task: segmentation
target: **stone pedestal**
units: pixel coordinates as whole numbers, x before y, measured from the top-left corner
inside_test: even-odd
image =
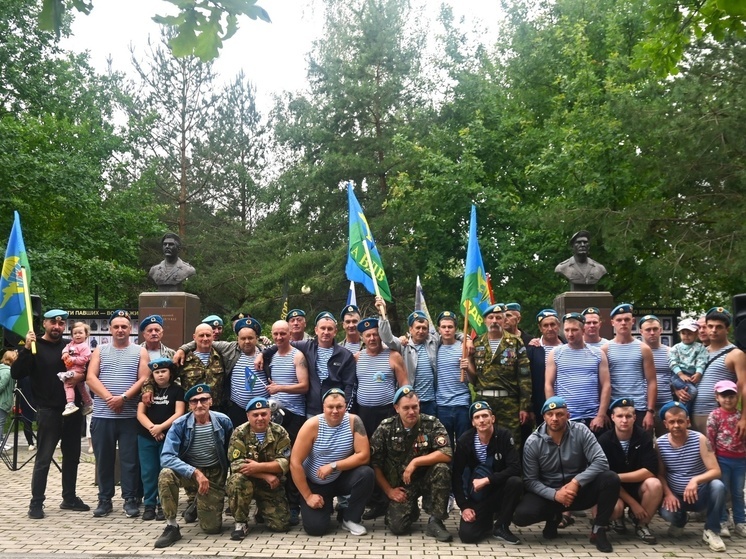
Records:
[[[200,300],[198,296],[184,292],[146,292],[139,295],[139,316],[141,320],[147,316],[157,314],[163,317],[164,323],[164,335],[162,343],[175,350],[186,341],[191,341],[195,328],[200,322]]]
[[[602,322],[600,330],[600,335],[607,339],[613,338],[614,334],[609,318],[610,312],[615,305],[613,297],[610,292],[580,291],[570,291],[558,295],[554,300],[554,309],[559,313],[560,317],[569,312],[580,312],[588,307],[598,307],[601,313]]]

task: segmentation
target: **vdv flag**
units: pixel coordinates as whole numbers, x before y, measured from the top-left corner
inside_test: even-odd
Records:
[[[355,285],[354,281],[350,281],[350,284],[347,297],[346,306],[352,305],[357,306],[356,295]]]
[[[381,296],[387,301],[392,302],[390,290],[378,251],[367,221],[352,188],[352,184],[348,182],[349,220],[349,239],[348,258],[345,271],[348,280],[361,283],[372,294],[376,294],[376,283]],[[365,246],[367,246],[370,257],[375,278],[372,278]]]
[[[0,325],[24,338],[31,329],[28,319],[28,315],[26,303],[30,282],[30,269],[21,229],[20,220],[18,212],[14,210],[14,220],[7,246],[0,277]]]
[[[428,322],[430,326],[430,333],[435,333],[435,326],[430,315],[425,299],[424,292],[420,281],[420,277],[417,275],[416,282],[415,297],[414,310],[418,310],[422,311],[426,315]]]
[[[476,207],[472,204],[471,211],[470,228],[462,294],[461,299],[461,308],[463,313],[467,312],[465,302],[469,301],[468,317],[469,323],[479,335],[486,333],[486,329],[482,312],[490,305],[490,298],[488,285],[477,237],[477,228]]]

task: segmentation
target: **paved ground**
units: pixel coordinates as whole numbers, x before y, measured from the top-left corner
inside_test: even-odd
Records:
[[[532,557],[543,559],[562,557],[603,557],[588,540],[587,519],[579,518],[575,525],[563,531],[560,538],[550,543],[542,540],[540,526],[513,529],[523,542],[518,546],[504,545],[491,538],[477,545],[465,545],[458,542],[438,543],[424,535],[425,514],[411,536],[391,536],[384,527],[382,519],[365,522],[370,533],[359,538],[339,529],[324,538],[309,537],[297,526],[286,534],[271,534],[263,526],[254,526],[244,542],[232,542],[229,537],[232,519],[226,517],[222,534],[218,536],[202,534],[195,524],[181,526],[183,539],[167,550],[155,550],[152,545],[164,527],[161,523],[126,518],[121,510],[121,499],[115,500],[115,513],[102,519],[94,519],[91,514],[60,510],[60,474],[53,466],[50,474],[45,512],[47,516],[42,520],[31,520],[27,516],[32,462],[17,471],[10,471],[0,463],[0,556],[4,559],[33,559],[62,554],[88,558],[109,555],[120,557],[172,557],[188,555],[198,557],[358,558],[379,559],[441,557],[472,559],[477,555],[481,557]],[[652,527],[661,542],[655,546],[643,545],[632,536],[612,536],[614,551],[609,557],[645,559],[680,558],[746,557],[746,539],[725,540],[729,550],[725,553],[712,553],[701,541],[702,523],[690,524],[683,538],[673,540],[665,535],[667,525],[656,519]],[[90,505],[95,505],[94,466],[91,456],[84,452],[79,474],[78,494]],[[453,513],[446,526],[455,534],[457,517]],[[30,456],[24,445],[19,453],[20,462]]]

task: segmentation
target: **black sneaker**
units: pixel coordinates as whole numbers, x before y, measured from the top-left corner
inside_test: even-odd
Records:
[[[433,537],[438,541],[445,542],[449,542],[453,540],[452,536],[447,530],[440,519],[431,518],[428,523],[426,529],[426,535]]]
[[[299,525],[300,521],[300,511],[297,509],[291,509],[290,512],[290,518],[289,523],[291,526],[295,526]]]
[[[182,514],[183,518],[186,523],[194,523],[197,519],[197,507],[196,498],[190,503],[189,503],[187,507]]]
[[[544,539],[548,540],[552,540],[558,538],[558,527],[561,520],[555,519],[551,519],[546,521],[546,523],[542,533]]]
[[[86,512],[91,510],[89,506],[82,501],[79,497],[75,497],[73,501],[69,502],[63,501],[60,504],[60,509],[67,510],[82,512]]]
[[[165,519],[165,515],[162,508],[160,504],[159,503],[156,507],[155,518],[156,521],[164,521]]]
[[[174,543],[180,540],[182,536],[181,535],[180,530],[178,526],[167,525],[161,535],[156,541],[154,545],[155,548],[163,548],[171,546]]]
[[[493,536],[497,539],[509,544],[514,545],[520,544],[520,540],[510,531],[509,526],[501,525],[494,528]]]
[[[240,541],[245,538],[249,531],[248,525],[246,523],[242,523],[241,526],[236,528],[231,532],[230,539],[236,541]]]
[[[136,517],[140,515],[140,511],[136,499],[126,499],[123,505],[123,509],[127,518],[132,518]]]
[[[265,521],[262,513],[261,512],[257,512],[255,515],[255,522],[258,524],[263,524]]]
[[[627,534],[627,528],[625,522],[624,517],[619,518],[621,519],[616,520],[612,520],[611,525],[614,532],[618,534]]]
[[[99,500],[97,507],[93,511],[93,517],[103,517],[109,515],[113,510],[113,506],[111,500]]]
[[[150,505],[146,505],[143,512],[142,517],[142,521],[152,521],[156,519],[156,511],[155,506]]]
[[[375,506],[370,508],[362,514],[362,519],[367,520],[371,520],[385,515],[387,511],[387,506]]]
[[[32,519],[44,519],[45,515],[42,504],[30,504],[28,511],[28,517]]]
[[[590,542],[595,544],[597,549],[602,552],[606,553],[610,553],[614,550],[612,546],[608,539],[607,534],[606,528],[600,527],[596,533],[592,532],[590,538]]]

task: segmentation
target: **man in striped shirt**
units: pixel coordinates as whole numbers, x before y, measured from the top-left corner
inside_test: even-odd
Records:
[[[93,512],[93,517],[104,517],[113,511],[112,500],[115,490],[114,470],[118,444],[121,475],[121,492],[124,499],[124,511],[127,517],[135,517],[140,514],[137,502],[139,479],[137,440],[139,423],[136,417],[139,393],[150,372],[148,365],[149,359],[147,350],[130,342],[131,324],[129,313],[124,310],[116,310],[109,319],[113,342],[97,347],[93,353],[89,365],[87,379],[88,386],[95,395],[91,429],[97,472],[99,490],[97,507]]]
[[[678,538],[682,536],[687,520],[687,511],[706,511],[706,517],[703,541],[714,551],[723,552],[726,548],[719,534],[725,507],[726,489],[720,478],[721,472],[713,449],[705,436],[690,429],[689,416],[686,407],[680,402],[670,402],[663,406],[660,412],[668,432],[657,439],[657,445],[660,463],[658,476],[663,487],[663,501],[660,511],[660,516],[671,523],[668,531],[669,537]]]

